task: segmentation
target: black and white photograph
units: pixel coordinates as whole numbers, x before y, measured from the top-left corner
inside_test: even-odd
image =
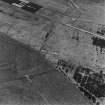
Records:
[[[105,0],[0,0],[0,105],[105,105]]]

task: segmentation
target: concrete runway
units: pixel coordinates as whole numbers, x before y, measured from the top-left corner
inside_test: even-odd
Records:
[[[59,71],[55,71],[54,67],[45,59],[43,55],[42,55],[38,52],[33,50],[28,47],[17,42],[11,39],[5,35],[1,33],[0,34],[0,64],[5,64],[0,66],[0,105],[90,105],[87,99],[81,95],[80,91],[73,86],[70,82],[71,81],[66,80],[63,74],[58,72]],[[14,78],[18,75],[23,75],[21,74],[32,72],[37,74],[40,73],[48,71],[48,70],[51,72],[47,73],[46,73],[42,75],[38,75],[36,76],[32,79],[32,83],[30,83],[25,79],[16,80],[9,82],[7,82],[6,81],[16,79]],[[32,67],[36,67],[33,71],[29,71]],[[7,83],[3,83],[4,81]]]

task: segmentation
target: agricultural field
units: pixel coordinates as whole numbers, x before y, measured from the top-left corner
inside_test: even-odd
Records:
[[[105,73],[105,50],[104,46],[101,47],[94,45],[93,41],[94,37],[100,38],[101,40],[105,40],[104,35],[97,33],[98,28],[104,27],[105,23],[105,17],[104,0],[97,1],[93,0],[94,1],[88,0],[70,0],[72,1],[66,0],[28,0],[43,6],[43,8],[33,14],[11,5],[9,5],[0,0],[0,59],[0,101],[0,105],[60,105],[92,105],[87,98],[81,94],[80,90],[75,87],[63,74],[64,73],[59,72],[55,69],[55,65],[60,58],[68,62],[71,61],[77,65],[81,65],[85,67],[91,68],[98,72],[102,69]],[[36,75],[30,79],[27,75],[34,75],[32,74]]]

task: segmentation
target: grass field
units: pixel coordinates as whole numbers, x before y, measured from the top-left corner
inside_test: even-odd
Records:
[[[55,70],[51,65],[39,52],[35,51],[34,51],[26,46],[23,45],[13,40],[1,33],[0,34],[0,64],[6,63],[10,66],[7,67],[6,65],[0,67],[0,105],[89,105],[88,100],[84,97],[81,95],[80,91],[73,86],[70,82],[65,79],[63,74]],[[13,80],[18,75],[23,75],[20,73],[26,72],[24,73],[31,72],[31,71],[28,70],[33,67],[35,66],[37,68],[32,72],[38,74],[39,73],[45,72],[49,70],[50,72],[42,75],[38,75],[36,76],[32,79],[32,83],[30,83],[25,79],[15,80],[10,82],[6,82],[7,81],[12,79]],[[14,65],[16,66],[11,66],[11,64]],[[4,84],[3,81],[5,81],[5,82]],[[18,72],[15,71],[18,70]],[[31,61],[31,65],[30,63]]]

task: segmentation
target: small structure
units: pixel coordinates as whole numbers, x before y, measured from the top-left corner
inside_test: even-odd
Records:
[[[104,36],[105,34],[105,25],[103,25],[97,29],[97,34],[101,34],[99,35]]]
[[[43,7],[39,5],[28,1],[26,0],[1,0],[9,4],[17,7],[29,12],[34,13]]]
[[[100,73],[94,71],[94,70],[80,66],[76,67],[76,65],[72,64],[73,63],[69,64],[66,61],[62,60],[58,60],[57,68],[58,70],[63,72],[67,78],[69,78],[73,83],[74,84],[78,87],[83,94],[85,96],[93,103],[96,105],[100,105],[100,104],[104,99],[105,101],[105,73],[104,75],[102,71],[98,72]]]

